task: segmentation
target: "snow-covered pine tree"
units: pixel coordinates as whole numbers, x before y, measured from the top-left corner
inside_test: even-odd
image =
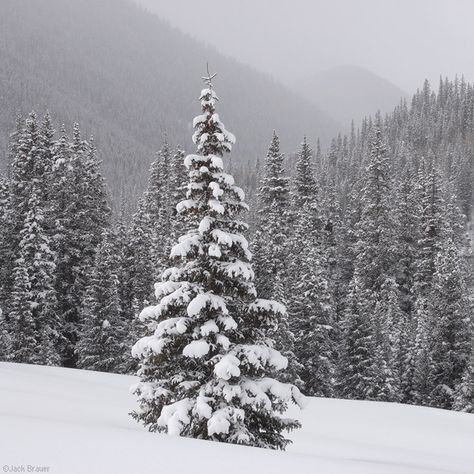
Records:
[[[186,222],[182,215],[177,212],[177,206],[186,196],[186,188],[188,179],[187,170],[184,164],[185,152],[178,144],[170,162],[169,183],[170,218],[170,236],[169,240],[171,244],[177,241],[179,237],[186,231]]]
[[[274,130],[262,173],[257,197],[258,205],[254,246],[254,267],[256,271],[256,289],[259,295],[264,298],[277,300],[286,305],[289,294],[288,281],[288,266],[290,234],[290,199],[289,178],[285,176],[284,161],[284,156],[280,151],[280,144],[278,136]],[[298,372],[302,367],[298,364],[294,352],[295,338],[289,327],[288,317],[286,313],[281,315],[277,325],[271,336],[275,341],[275,345],[290,362],[284,380],[301,385]]]
[[[189,172],[187,199],[180,203],[178,210],[188,216],[190,229],[172,249],[171,256],[178,265],[165,271],[162,282],[156,285],[156,296],[161,299],[157,306],[146,308],[140,318],[147,323],[150,333],[135,344],[133,354],[140,359],[139,376],[142,380],[133,388],[139,399],[139,408],[131,415],[151,430],[205,439],[263,447],[284,449],[288,442],[281,432],[300,426],[298,421],[280,417],[291,400],[301,405],[304,401],[297,388],[271,378],[272,373],[286,368],[287,361],[275,348],[266,333],[276,325],[277,314],[286,311],[282,305],[273,301],[256,299],[250,253],[246,239],[241,235],[248,227],[237,218],[239,213],[247,209],[243,191],[235,185],[232,177],[223,171],[222,155],[230,151],[235,139],[225,128],[215,110],[217,96],[212,87],[212,77],[206,77],[207,87],[201,93],[202,114],[194,119],[194,139],[198,153],[186,156],[185,162]]]
[[[351,281],[345,310],[341,322],[341,345],[339,349],[338,370],[338,395],[344,398],[365,400],[377,398],[378,393],[374,388],[377,375],[376,358],[376,350],[373,326],[371,322],[370,314],[371,309],[368,305],[367,290],[362,290],[362,284],[356,275]]]
[[[446,234],[441,252],[437,254],[435,261],[436,272],[433,277],[432,289],[430,293],[429,308],[429,315],[433,329],[430,333],[430,359],[431,363],[433,391],[430,395],[432,406],[449,409],[453,407],[456,387],[461,383],[461,379],[468,366],[473,338],[471,315],[471,309],[467,296],[463,274],[462,262],[459,250],[450,236]]]
[[[38,150],[41,150],[41,137],[36,113],[32,112],[25,121],[23,129],[17,132],[15,139],[16,143],[12,144],[11,149],[15,153],[12,157],[11,170],[10,203],[11,209],[12,231],[10,238],[12,248],[17,249],[20,238],[20,233],[24,223],[28,209],[28,202],[30,197],[33,184],[39,177],[34,174],[38,166],[35,162],[38,158]]]
[[[332,342],[334,308],[329,291],[327,278],[328,274],[328,264],[323,249],[325,242],[322,211],[319,205],[317,185],[314,173],[313,152],[305,136],[296,159],[296,168],[291,199],[291,212],[289,223],[293,230],[290,236],[288,268],[286,284],[288,288],[290,312],[290,328],[295,338],[295,352],[301,379],[308,394],[329,396],[333,393],[334,371],[334,359],[335,353]]]
[[[63,346],[61,352],[63,364],[69,367],[75,367],[77,360],[77,353],[75,348],[78,338],[80,319],[80,309],[84,300],[94,262],[96,249],[100,241],[103,230],[109,226],[110,214],[104,180],[100,171],[100,163],[96,156],[96,150],[91,138],[90,143],[81,139],[79,126],[75,123],[71,144],[63,127],[61,136],[54,146],[54,161],[50,197],[55,223],[54,248],[57,255],[57,282],[56,287],[59,314],[63,323]]]
[[[11,279],[8,271],[11,267],[11,263],[10,263],[12,251],[10,244],[11,232],[10,201],[10,180],[5,176],[0,174],[0,308],[5,308],[4,304],[9,292],[9,287],[8,283]]]
[[[144,232],[150,232],[153,242],[152,251],[152,262],[154,270],[153,281],[159,279],[167,264],[168,255],[171,245],[170,239],[171,225],[171,208],[169,186],[170,188],[170,168],[172,159],[170,146],[165,134],[162,147],[156,155],[156,160],[151,164],[148,186],[144,194],[144,201],[145,211],[149,217],[150,230]]]
[[[16,259],[13,275],[13,288],[10,294],[10,300],[8,304],[9,311],[6,323],[6,330],[3,331],[4,341],[8,345],[5,351],[6,359],[16,362],[25,363],[39,363],[37,352],[40,344],[37,337],[37,329],[35,321],[33,317],[31,305],[31,286],[25,262],[22,258]]]
[[[132,219],[129,235],[130,265],[129,269],[130,273],[130,284],[132,291],[133,303],[138,313],[143,306],[149,305],[152,300],[155,269],[153,263],[153,246],[152,225],[150,217],[146,209],[146,205],[143,198],[138,201],[138,208]]]
[[[54,153],[55,143],[54,139],[55,131],[52,124],[52,120],[48,111],[44,117],[40,125],[40,150],[38,150],[38,158],[36,161],[36,168],[37,184],[41,189],[41,193],[40,197],[42,206],[44,207],[46,212],[45,219],[45,225],[52,228],[54,224],[51,220],[49,205],[52,173],[55,157]],[[47,229],[50,237],[55,233],[52,229]]]
[[[118,271],[118,258],[120,250],[117,244],[117,236],[114,230],[106,230],[103,235],[101,243],[97,250],[95,263],[87,290],[82,312],[80,337],[76,346],[78,367],[84,369],[118,373],[123,372],[127,357],[126,353],[127,333],[128,328],[120,317],[119,284],[117,275]]]
[[[47,365],[58,365],[60,360],[57,349],[61,331],[61,325],[57,313],[57,305],[54,288],[54,272],[55,268],[54,255],[50,248],[50,243],[43,226],[44,218],[44,212],[39,203],[39,192],[35,185],[28,203],[29,209],[20,236],[18,255],[14,272],[14,284],[11,309],[9,316],[10,324],[11,352],[11,358],[16,361],[42,364]]]
[[[416,171],[411,163],[407,162],[403,170],[396,190],[395,211],[398,224],[398,231],[396,239],[396,256],[397,266],[396,280],[399,288],[400,314],[398,327],[400,339],[398,349],[394,354],[398,361],[398,371],[400,391],[400,401],[408,403],[413,399],[413,383],[415,366],[414,351],[416,332],[415,301],[414,288],[418,249],[418,244],[420,237],[419,218],[421,211],[416,185]],[[408,152],[404,146],[403,157],[408,160]]]
[[[416,268],[413,291],[415,299],[414,315],[416,324],[415,339],[413,350],[414,369],[412,387],[412,402],[419,404],[429,404],[434,382],[432,377],[431,352],[430,342],[433,329],[433,321],[430,315],[430,302],[433,277],[436,271],[436,255],[442,250],[443,230],[443,210],[445,206],[443,195],[442,179],[432,159],[428,163],[422,158],[418,171],[417,190],[421,211],[418,222],[420,238],[418,242]]]
[[[8,164],[10,172],[8,178],[2,176],[2,182],[0,191],[2,204],[1,205],[2,211],[0,235],[0,307],[2,308],[3,316],[2,321],[6,331],[6,326],[8,319],[8,315],[9,295],[11,294],[13,286],[13,271],[15,264],[15,255],[18,242],[18,237],[23,216],[20,203],[22,199],[19,195],[21,188],[18,184],[22,179],[22,173],[20,164],[18,162],[20,142],[25,132],[25,122],[20,115],[16,117],[16,129],[10,136],[8,155]]]
[[[6,239],[7,253],[6,270],[11,276],[5,283],[4,290],[10,294],[10,299],[5,296],[4,307],[6,314],[3,322],[8,326],[9,338],[11,342],[11,357],[15,360],[28,360],[33,363],[54,365],[58,363],[57,347],[59,339],[60,323],[58,318],[54,288],[55,273],[55,256],[51,248],[49,223],[47,218],[49,209],[46,190],[51,164],[51,146],[52,130],[48,115],[40,128],[35,113],[31,113],[22,128],[18,127],[11,149],[12,154],[10,191],[9,198],[9,221]],[[25,326],[25,334],[19,334]]]
[[[73,141],[71,147],[76,157],[74,161],[77,170],[75,183],[78,188],[80,202],[78,206],[79,214],[76,218],[80,217],[80,251],[81,261],[76,283],[77,293],[83,295],[89,285],[88,280],[95,261],[95,253],[102,239],[103,232],[110,227],[111,214],[105,181],[100,168],[101,163],[97,157],[97,150],[92,136],[88,141],[80,141],[80,131],[76,123],[73,132]]]
[[[63,336],[59,349],[62,359],[62,364],[73,365],[71,361],[73,346],[69,337],[73,328],[69,329],[69,322],[82,303],[82,298],[74,293],[74,283],[77,277],[77,272],[80,266],[80,230],[76,218],[80,217],[78,207],[83,203],[79,202],[81,198],[77,185],[75,159],[64,125],[61,130],[59,139],[54,144],[54,161],[51,173],[52,177],[49,191],[50,209],[52,222],[55,232],[51,243],[56,255],[55,285],[58,315],[64,326],[62,332]]]
[[[456,410],[461,411],[468,413],[474,413],[474,353],[472,353],[469,362],[464,373],[461,381],[456,388],[454,406],[452,407]]]
[[[122,365],[119,369],[122,373],[135,373],[137,368],[137,361],[132,356],[130,352],[130,348],[136,341],[142,332],[134,299],[133,285],[131,283],[131,270],[133,263],[133,255],[130,245],[130,229],[126,226],[125,204],[122,199],[119,216],[114,228],[116,247],[116,271],[118,299],[118,319],[125,332],[125,336],[122,343],[125,348],[124,361]]]
[[[363,179],[363,187],[361,197],[361,217],[356,229],[357,239],[355,245],[354,282],[349,298],[356,299],[349,302],[346,314],[348,320],[343,323],[345,329],[342,344],[348,346],[342,348],[341,371],[343,378],[341,382],[344,387],[350,380],[360,377],[367,386],[362,391],[358,390],[354,396],[361,397],[363,393],[370,393],[370,397],[375,399],[392,400],[398,398],[392,389],[392,366],[396,361],[391,344],[391,335],[387,333],[389,327],[394,326],[387,320],[390,316],[399,312],[393,310],[393,303],[399,299],[394,294],[383,303],[379,299],[380,292],[393,277],[394,252],[393,241],[395,225],[389,202],[391,195],[390,163],[379,119],[372,133],[369,158]],[[356,335],[347,333],[354,330],[354,324],[362,324],[361,328],[357,331],[362,341],[352,341]],[[357,360],[362,354],[369,359],[365,361]],[[357,374],[358,367],[363,368],[365,373]],[[352,396],[345,387],[346,396]],[[392,292],[394,291],[393,285],[389,284]],[[369,353],[376,348],[377,352]],[[370,321],[362,321],[365,317]]]
[[[271,143],[265,160],[263,172],[257,197],[258,201],[257,226],[255,238],[255,246],[256,252],[254,260],[254,265],[257,274],[256,287],[259,294],[263,297],[286,302],[287,290],[285,283],[285,276],[288,262],[289,202],[289,178],[285,175],[284,164],[284,156],[280,151],[280,144],[278,136],[274,130]]]

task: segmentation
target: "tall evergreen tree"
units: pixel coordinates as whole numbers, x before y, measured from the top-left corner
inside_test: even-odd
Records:
[[[242,190],[235,185],[232,177],[223,171],[222,155],[230,151],[235,139],[225,128],[215,110],[216,96],[209,76],[201,95],[202,114],[194,120],[195,131],[193,138],[199,154],[188,155],[185,161],[189,171],[188,198],[180,203],[178,210],[190,216],[190,230],[173,248],[171,254],[178,265],[164,272],[162,283],[156,285],[156,294],[161,300],[158,305],[144,310],[140,316],[148,325],[151,334],[137,342],[132,352],[140,359],[139,375],[142,380],[134,387],[139,399],[139,407],[132,415],[152,430],[205,439],[257,446],[283,449],[289,441],[284,438],[282,431],[300,426],[297,421],[279,417],[291,399],[301,403],[299,391],[293,386],[280,383],[267,375],[286,367],[287,361],[273,346],[266,332],[276,324],[276,313],[285,311],[277,302],[256,299],[248,244],[242,234],[248,227],[236,217],[247,208]]]
[[[433,162],[429,163],[421,159],[418,175],[418,193],[421,210],[419,218],[420,239],[418,243],[417,258],[414,287],[415,303],[415,319],[416,323],[415,340],[413,347],[414,364],[412,401],[419,404],[430,404],[433,387],[430,340],[433,332],[433,320],[430,315],[430,302],[433,277],[436,271],[436,256],[442,250],[443,230],[443,210],[445,205],[443,197],[441,177]]]
[[[54,255],[50,248],[49,241],[43,228],[44,214],[39,204],[38,191],[33,187],[33,193],[28,202],[29,209],[20,235],[19,254],[14,272],[15,280],[13,294],[12,310],[10,314],[11,325],[10,336],[13,341],[11,351],[13,360],[50,365],[56,365],[60,362],[57,350],[61,329],[60,322],[56,312],[57,308],[54,289]],[[27,344],[23,349],[22,344]]]
[[[307,394],[330,396],[333,392],[335,351],[333,347],[334,309],[328,286],[328,264],[324,250],[325,239],[323,221],[323,213],[320,207],[316,180],[314,174],[313,153],[305,137],[296,158],[296,167],[292,191],[290,223],[293,229],[290,239],[291,259],[289,277],[287,285],[291,295],[289,299],[290,311],[290,327],[296,339],[295,352],[299,365],[299,372]]]
[[[443,248],[436,257],[435,264],[436,271],[433,277],[433,284],[429,304],[429,315],[432,322],[433,330],[430,335],[430,358],[431,364],[433,392],[430,397],[433,405],[438,407],[451,409],[454,402],[455,390],[467,368],[473,339],[471,315],[471,310],[467,296],[459,251],[452,240],[447,237],[443,243]]]
[[[185,230],[186,222],[182,215],[177,212],[177,205],[186,197],[186,187],[188,179],[188,175],[187,170],[184,164],[185,153],[178,144],[170,163],[169,180],[169,184],[170,220],[171,218],[169,240],[171,244],[177,241],[178,237],[182,235]],[[165,258],[169,258],[167,254]]]
[[[141,199],[138,204],[138,208],[136,212],[132,217],[132,221],[129,236],[130,266],[130,284],[132,291],[134,307],[137,309],[150,304],[152,300],[154,278],[155,270],[153,256],[153,245],[152,223],[144,199]]]
[[[460,411],[470,413],[474,413],[474,355],[471,353],[470,359],[461,381],[456,388],[455,396],[454,409]]]
[[[288,251],[289,213],[289,178],[285,175],[284,164],[284,156],[280,151],[280,145],[278,135],[274,131],[272,140],[266,157],[258,195],[259,206],[258,211],[258,225],[255,237],[256,256],[254,265],[258,275],[256,286],[260,295],[267,298],[275,298],[285,302],[287,296],[284,276],[286,271]]]
[[[80,308],[85,298],[86,290],[89,285],[89,277],[94,266],[95,252],[100,242],[103,230],[109,226],[110,214],[104,180],[100,171],[100,163],[97,158],[94,144],[81,139],[79,126],[75,123],[71,143],[64,130],[59,140],[55,145],[55,161],[53,167],[53,181],[51,196],[56,230],[54,240],[57,256],[57,296],[59,303],[59,314],[64,324],[63,335],[64,342],[61,352],[63,364],[69,367],[75,367],[77,360],[77,353],[75,349],[79,336],[80,316]]]
[[[290,199],[289,178],[285,175],[284,162],[284,156],[280,151],[280,144],[278,136],[274,130],[271,143],[265,161],[257,197],[258,206],[254,249],[255,253],[254,266],[257,274],[256,287],[258,294],[265,298],[278,300],[287,305],[289,293],[287,274],[290,236]],[[293,383],[299,382],[299,376],[297,372],[302,368],[296,359],[294,336],[290,329],[287,315],[282,314],[272,335],[276,343],[276,347],[290,360],[286,378]]]
[[[10,204],[10,184],[9,179],[2,175],[0,175],[0,308],[3,308],[9,292],[8,282],[11,280],[8,271],[11,267],[11,256],[12,252],[11,245],[11,227]]]
[[[149,181],[147,189],[144,194],[144,201],[145,211],[148,215],[148,220],[149,230],[144,229],[143,232],[149,232],[153,240],[153,244],[151,249],[154,272],[154,280],[158,279],[166,267],[168,256],[170,250],[171,216],[172,212],[169,189],[170,183],[170,171],[172,159],[170,146],[165,135],[162,148],[156,155],[156,159],[151,165]]]
[[[96,254],[95,264],[87,291],[82,313],[82,324],[79,341],[76,347],[78,359],[78,367],[91,370],[110,372],[123,372],[126,362],[127,327],[121,317],[120,308],[118,272],[119,256],[120,249],[117,244],[117,236],[113,230],[107,230],[104,234]]]
[[[341,360],[343,377],[342,384],[355,377],[362,377],[369,388],[364,389],[373,399],[397,399],[393,389],[393,368],[395,361],[390,336],[387,332],[392,325],[389,321],[390,316],[398,313],[393,307],[398,298],[393,296],[386,298],[384,302],[378,295],[393,277],[394,250],[393,246],[394,228],[395,224],[389,203],[392,195],[389,158],[379,122],[374,128],[369,150],[370,154],[363,180],[361,199],[361,216],[357,226],[357,240],[355,244],[354,283],[352,292],[348,295],[356,300],[349,303],[343,343],[350,345],[341,350],[346,356]],[[361,338],[360,342],[348,343],[355,336],[350,336],[346,331],[353,331],[353,324],[362,324],[361,328],[358,332]],[[354,347],[365,348],[362,352],[368,360],[357,362],[351,358],[361,358],[360,348],[354,351]],[[355,372],[358,366],[363,367],[365,374],[347,373],[350,368]],[[391,291],[397,290],[390,285]],[[361,323],[365,317],[369,320]]]

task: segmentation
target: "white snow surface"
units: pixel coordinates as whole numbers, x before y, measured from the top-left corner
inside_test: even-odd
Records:
[[[135,399],[128,389],[138,380],[132,377],[77,370],[5,363],[0,363],[0,466],[48,466],[50,474],[140,474],[145,473],[192,474],[286,474],[293,472],[300,474],[372,474],[401,473],[405,474],[474,473],[474,415],[395,404],[311,398],[305,410],[290,409],[290,415],[301,419],[304,427],[291,434],[294,444],[282,452],[188,439],[148,432],[127,414],[135,408]],[[179,425],[182,416],[176,416],[172,419]]]

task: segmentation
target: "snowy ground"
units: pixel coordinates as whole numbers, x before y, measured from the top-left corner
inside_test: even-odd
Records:
[[[129,377],[67,369],[0,363],[0,472],[12,472],[15,467],[34,468],[55,474],[160,473],[225,474],[278,474],[282,473],[347,474],[417,473],[422,474],[451,473],[474,473],[474,415],[392,404],[321,399],[311,399],[308,407],[299,415],[304,427],[293,435],[294,443],[286,453],[178,438],[148,433],[126,414],[134,408],[134,400],[127,390],[134,379]]]

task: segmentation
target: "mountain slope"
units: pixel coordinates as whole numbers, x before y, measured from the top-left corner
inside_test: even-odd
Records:
[[[295,85],[295,89],[304,97],[323,110],[328,111],[347,129],[353,118],[357,124],[364,116],[372,115],[379,110],[383,112],[389,112],[399,103],[401,98],[408,98],[407,94],[394,84],[363,68],[355,66],[340,66],[317,74],[301,81]]]
[[[86,134],[93,133],[102,156],[107,177],[116,195],[134,196],[144,187],[149,166],[166,130],[172,143],[178,142],[190,148],[191,120],[199,111],[198,97],[207,60],[213,71],[217,71],[216,89],[221,99],[219,110],[229,128],[238,137],[233,160],[243,163],[265,153],[273,128],[280,130],[284,144],[290,149],[295,149],[303,134],[328,140],[336,132],[337,124],[325,114],[265,76],[200,44],[127,0],[1,0],[0,6],[0,150],[6,150],[8,133],[13,130],[16,112],[27,113],[33,108],[42,115],[48,107],[58,125],[78,120]]]
[[[0,442],[3,465],[12,466],[24,465],[49,466],[51,473],[72,474],[145,473],[242,474],[273,473],[377,474],[392,473],[402,474],[470,473],[474,464],[472,445],[474,437],[474,416],[447,411],[394,404],[312,398],[303,413],[292,409],[291,415],[301,418],[303,428],[291,434],[294,442],[285,453],[174,437],[149,433],[127,415],[136,405],[128,389],[137,379],[130,377],[69,369],[0,363]]]

